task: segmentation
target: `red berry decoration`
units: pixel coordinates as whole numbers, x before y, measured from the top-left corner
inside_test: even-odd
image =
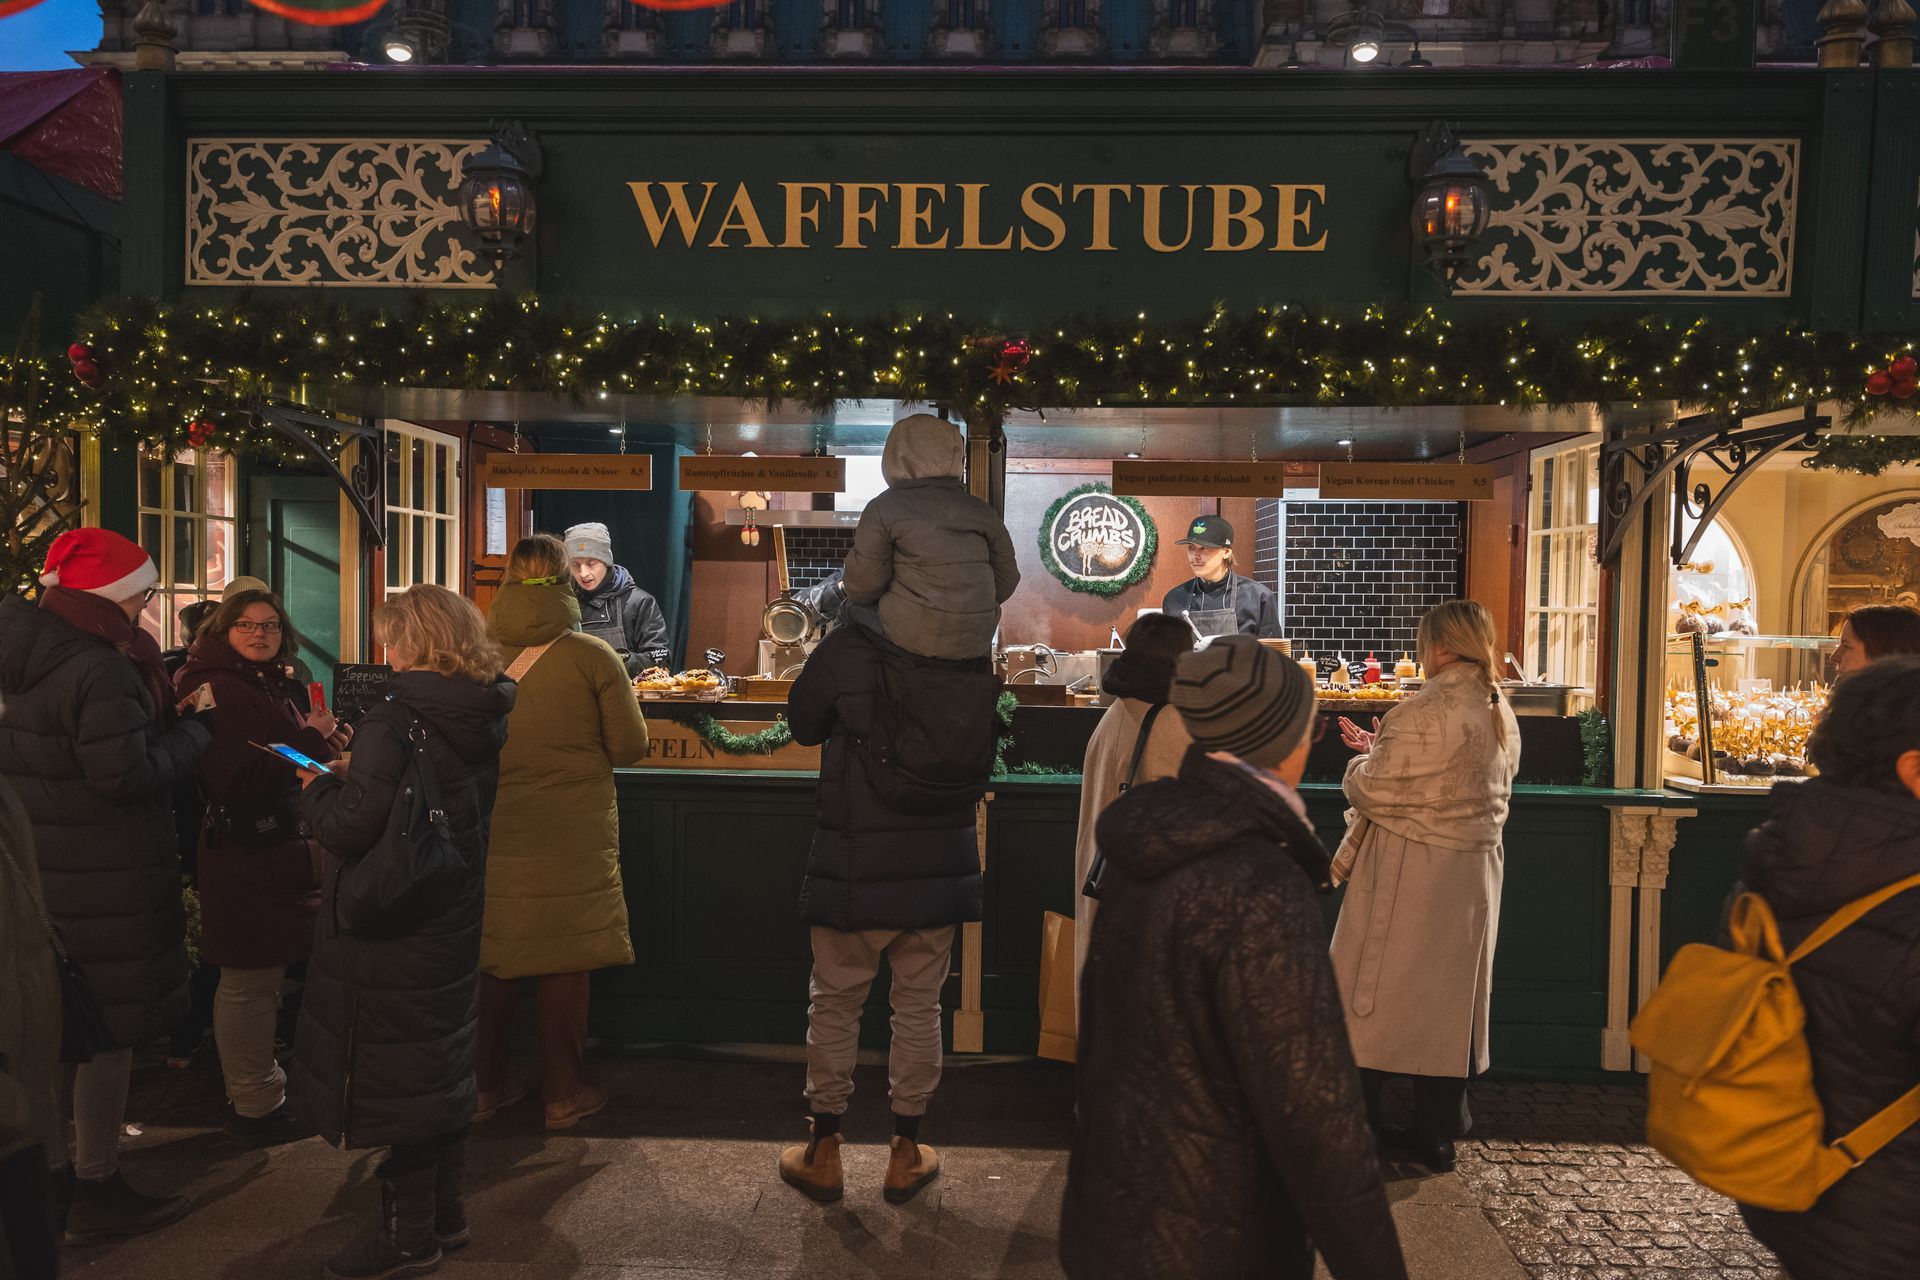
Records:
[[[1894,360],[1887,369],[1895,382],[1914,382],[1920,375],[1920,361],[1910,355],[1904,355]]]
[[[91,387],[99,383],[101,379],[101,372],[99,366],[90,359],[83,358],[73,361],[73,371],[76,379],[84,385]]]
[[[1866,380],[1865,389],[1869,395],[1878,396],[1888,395],[1894,388],[1894,380],[1886,370],[1871,374]]]
[[[86,343],[74,342],[66,351],[71,362],[76,362],[91,359],[91,349]]]
[[[1012,339],[1003,344],[1000,355],[1003,361],[1017,368],[1025,365],[1031,354],[1030,344],[1025,339]]]
[[[1904,401],[1912,398],[1920,388],[1920,381],[1909,379],[1895,383],[1892,389],[1892,394],[1895,399]]]
[[[217,429],[215,423],[203,418],[197,418],[188,426],[187,437],[189,444],[196,448],[203,447],[214,439]]]

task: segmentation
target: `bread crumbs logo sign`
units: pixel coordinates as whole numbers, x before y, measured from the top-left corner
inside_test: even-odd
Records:
[[[1115,495],[1103,484],[1092,484],[1075,488],[1051,505],[1043,520],[1039,538],[1043,561],[1050,572],[1069,589],[1111,597],[1147,576],[1157,547],[1157,530],[1141,504],[1132,498]]]

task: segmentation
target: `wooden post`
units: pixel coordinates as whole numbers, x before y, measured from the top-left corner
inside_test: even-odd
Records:
[[[1878,39],[1872,48],[1871,63],[1875,68],[1888,69],[1911,68],[1914,64],[1912,27],[1917,14],[1908,0],[1878,0],[1872,12],[1871,28]]]
[[[1868,11],[1864,0],[1828,0],[1816,18],[1822,33],[1816,40],[1818,66],[1823,69],[1850,69],[1859,66],[1865,36]]]

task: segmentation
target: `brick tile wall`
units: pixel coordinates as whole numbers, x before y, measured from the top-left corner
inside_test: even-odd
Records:
[[[1431,606],[1459,596],[1464,589],[1463,522],[1459,503],[1291,501],[1285,503],[1285,593],[1282,612],[1284,634],[1319,656],[1341,654],[1353,661],[1372,651],[1383,656],[1412,650],[1418,618]]]
[[[785,537],[787,550],[789,580],[794,589],[812,586],[824,581],[841,568],[853,544],[853,529],[810,529],[787,529]]]

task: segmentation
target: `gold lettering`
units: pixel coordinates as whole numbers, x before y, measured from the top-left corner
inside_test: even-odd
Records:
[[[960,186],[963,198],[962,219],[962,236],[957,248],[961,250],[1009,250],[1014,242],[1011,228],[1000,241],[990,244],[981,242],[981,211],[982,195],[987,185],[983,183],[961,183]]]
[[[1062,185],[1038,183],[1026,187],[1021,198],[1021,209],[1026,218],[1048,230],[1052,236],[1051,242],[1043,244],[1029,236],[1025,227],[1020,231],[1020,247],[1022,251],[1050,252],[1062,247],[1066,234],[1066,223],[1059,211],[1059,204],[1064,198]],[[1056,203],[1053,208],[1044,207],[1036,197],[1042,191],[1051,193]]]
[[[709,247],[727,248],[726,237],[731,232],[744,233],[747,237],[746,248],[773,248],[772,244],[766,235],[745,183],[737,185],[735,194],[726,214]]]
[[[1185,248],[1191,242],[1195,221],[1194,196],[1199,188],[1198,184],[1182,184],[1182,188],[1187,194],[1187,207],[1185,217],[1185,232],[1179,244],[1167,245],[1162,238],[1161,198],[1166,184],[1151,184],[1141,186],[1143,203],[1142,218],[1144,239],[1151,250],[1158,253],[1173,253]]]
[[[1111,217],[1113,196],[1117,193],[1124,200],[1130,200],[1134,189],[1128,184],[1103,184],[1076,184],[1072,189],[1072,198],[1076,203],[1085,195],[1092,195],[1092,227],[1091,240],[1087,247],[1091,251],[1114,251],[1115,247],[1111,241]]]
[[[664,182],[659,184],[666,193],[671,216],[679,226],[682,240],[688,247],[692,247],[698,226],[702,222],[716,184],[712,182],[703,183],[703,196],[697,213],[689,205],[686,182]],[[659,248],[665,228],[666,219],[655,206],[651,192],[653,182],[629,182],[631,189],[653,245]]]
[[[895,247],[904,250],[943,249],[947,247],[948,232],[943,230],[936,241],[923,241],[920,237],[923,228],[930,233],[934,211],[933,204],[943,202],[945,197],[945,184],[921,183],[897,183],[901,206],[898,242]]]
[[[833,184],[820,182],[781,182],[781,186],[785,194],[785,236],[779,247],[783,249],[803,249],[808,247],[805,240],[806,231],[819,229],[821,211],[818,204],[809,205],[806,200],[807,192],[818,192],[824,197],[830,196]]]
[[[1326,250],[1328,233],[1323,227],[1317,240],[1309,244],[1301,243],[1299,237],[1310,232],[1315,207],[1307,203],[1308,196],[1318,200],[1323,208],[1325,200],[1325,185],[1275,184],[1278,217],[1277,236],[1273,251],[1319,252]]]
[[[1212,184],[1213,202],[1213,224],[1212,243],[1207,246],[1207,252],[1239,252],[1258,248],[1265,233],[1257,217],[1264,199],[1258,188],[1237,184]],[[1244,239],[1236,240],[1233,230],[1236,225],[1243,231]]]
[[[867,192],[876,193],[883,201],[890,188],[887,183],[836,183],[841,191],[843,235],[836,247],[842,249],[861,249],[866,247],[861,238],[861,229],[873,230],[877,228],[878,206],[868,207],[861,194]]]

